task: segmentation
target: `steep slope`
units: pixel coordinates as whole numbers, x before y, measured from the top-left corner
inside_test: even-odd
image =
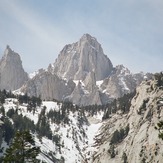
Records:
[[[49,65],[48,70],[41,69],[29,75],[30,79],[27,83],[28,78],[22,67],[20,56],[14,52],[7,46],[5,54],[0,63],[0,89],[14,90],[23,87],[19,90],[31,96],[41,96],[42,99],[46,99],[51,100],[55,99],[61,101],[70,101],[75,104],[81,106],[92,105],[96,104],[99,105],[106,104],[114,99],[122,96],[127,93],[133,92],[136,87],[144,80],[148,79],[152,76],[143,73],[133,74],[126,68],[122,65],[115,66],[114,68],[110,60],[103,52],[101,45],[97,41],[97,39],[93,37],[88,34],[84,34],[78,42],[71,44],[65,46],[54,63]]]
[[[161,163],[163,158],[162,154],[163,152],[162,145],[162,141],[158,137],[158,132],[155,127],[158,121],[162,120],[163,110],[163,91],[162,86],[158,86],[158,81],[154,80],[144,82],[137,88],[137,92],[135,96],[132,100],[130,110],[128,114],[122,114],[122,111],[115,114],[110,115],[110,118],[105,121],[101,127],[100,134],[96,136],[95,140],[96,148],[94,153],[88,162],[99,163],[126,162],[131,163],[146,162],[151,163],[156,162]]]
[[[39,97],[39,96],[43,99],[47,100],[51,100],[55,99],[61,101],[63,101],[66,96],[70,94],[71,94],[75,87],[75,83],[72,82],[74,81],[68,80],[70,81],[64,80],[60,78],[56,75],[46,71],[41,70],[35,77],[34,77],[30,80],[20,89],[22,93],[23,92],[26,93],[31,96],[35,96]]]
[[[148,73],[147,74],[141,73],[134,74],[130,72],[130,70],[122,65],[119,65],[115,67],[113,72],[108,78],[104,79],[103,83],[100,86],[101,91],[109,94],[111,98],[117,98],[121,97],[125,94],[133,92],[138,85],[144,80],[148,80],[152,78],[153,76],[152,74]]]
[[[23,129],[30,129],[36,143],[36,146],[40,146],[41,152],[38,158],[48,163],[81,163],[85,162],[85,149],[89,147],[93,140],[94,135],[100,126],[102,124],[95,124],[97,123],[90,124],[86,117],[84,111],[70,103],[64,103],[49,101],[43,101],[39,107],[36,101],[33,101],[34,98],[30,98],[26,96],[21,96],[18,98],[6,98],[4,105],[3,103],[4,113],[0,108],[0,116],[1,124],[5,126],[2,128],[3,135],[0,134],[0,140],[4,140],[0,142],[0,157],[3,155],[10,141],[14,131]],[[32,107],[31,104],[33,105],[36,102],[36,105]],[[28,103],[24,103],[27,99]]]
[[[4,135],[0,134],[0,146],[1,150],[0,155],[1,157],[7,146],[8,139],[14,130],[29,128],[32,132],[37,145],[41,147],[41,153],[39,156],[40,159],[50,163],[54,162],[59,163],[65,162],[66,163],[102,163],[123,162],[134,163],[145,162],[152,163],[156,162],[161,163],[163,158],[162,140],[158,138],[158,132],[155,128],[156,124],[163,118],[163,76],[158,75],[156,80],[145,81],[137,88],[136,93],[124,96],[114,101],[110,104],[99,106],[78,107],[70,103],[64,103],[49,101],[43,101],[41,104],[39,99],[33,97],[31,98],[26,96],[26,95],[13,98],[6,98],[4,104],[0,108],[0,123],[2,127],[5,124],[6,131],[2,128]],[[0,95],[1,95],[5,92],[2,91]]]
[[[54,64],[50,65],[49,67],[49,71],[50,71],[57,74],[58,76],[63,77],[69,79],[80,80],[84,80],[90,72],[94,72],[96,80],[101,80],[109,76],[111,72],[113,67],[111,62],[108,57],[104,54],[101,46],[94,37],[93,37],[88,34],[84,34],[78,42],[72,44],[66,45],[60,53]]]
[[[0,61],[0,89],[3,90],[3,89],[10,90],[15,90],[21,87],[24,83],[24,82],[28,80],[28,76],[26,72],[24,70],[22,66],[22,62],[20,58],[19,54],[18,54],[11,50],[9,46],[7,46],[3,56],[1,60]]]

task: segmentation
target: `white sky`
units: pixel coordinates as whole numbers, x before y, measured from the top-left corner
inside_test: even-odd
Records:
[[[64,46],[71,43],[78,41],[83,34],[88,33],[97,38],[98,42],[101,44],[105,54],[109,57],[115,67],[117,64],[123,64],[133,72],[137,72],[141,71],[148,72],[159,72],[163,70],[163,0],[91,0],[14,0],[0,0],[0,57],[2,56],[7,44],[16,52],[17,52],[21,55],[23,66],[27,72],[32,72],[40,68],[47,68],[49,63],[53,63]]]

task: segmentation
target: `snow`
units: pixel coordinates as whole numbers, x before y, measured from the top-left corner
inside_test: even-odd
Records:
[[[101,81],[96,81],[96,84],[99,88],[103,82],[103,80],[99,80]]]
[[[94,137],[97,133],[98,129],[101,127],[102,123],[99,123],[95,124],[91,124],[88,128],[87,134],[88,138],[88,142],[89,146],[93,145],[94,141]]]
[[[121,77],[120,80],[120,86],[121,84],[124,88],[124,90],[130,91],[126,84],[124,80],[124,77]]]
[[[87,158],[91,156],[87,156],[88,152],[92,152],[96,150],[94,146],[94,138],[102,124],[101,122],[102,120],[103,112],[99,112],[98,114],[93,117],[92,118],[96,121],[90,121],[90,125],[85,125],[81,127],[78,126],[78,112],[73,113],[70,111],[68,116],[70,120],[70,124],[65,124],[63,123],[59,124],[51,123],[50,121],[50,127],[52,131],[53,135],[60,135],[61,153],[53,140],[50,140],[46,137],[42,137],[42,141],[41,139],[40,141],[36,134],[33,134],[37,146],[40,146],[42,153],[37,158],[45,161],[49,163],[50,163],[54,162],[47,157],[48,153],[53,153],[53,154],[57,159],[61,159],[61,157],[64,157],[65,161],[65,163],[81,163],[83,159],[83,158]],[[14,109],[18,108],[18,114],[22,114],[22,115],[27,117],[32,120],[36,124],[38,121],[39,114],[40,114],[43,107],[46,106],[46,113],[50,111],[51,109],[54,110],[59,111],[59,108],[60,110],[62,104],[52,101],[43,101],[41,107],[37,107],[34,112],[28,112],[27,109],[27,104],[22,104],[20,105],[17,99],[11,98],[9,98],[5,100],[4,106],[5,108],[5,112],[12,108]],[[86,137],[83,137],[82,132],[83,131],[86,133]]]
[[[35,71],[29,74],[29,78],[31,79],[36,76],[39,72],[40,71]]]
[[[44,137],[43,136],[42,141],[44,143],[39,142],[41,141],[35,136],[37,135],[34,135],[35,139],[36,146],[39,146],[42,152],[37,158],[41,160],[43,160],[49,163],[53,163],[51,160],[46,157],[45,158],[45,154],[48,154],[48,152],[53,151],[55,148],[55,144],[52,142],[53,141],[48,139]]]
[[[46,106],[46,112],[49,112],[52,108],[52,110],[59,111],[60,108],[58,108],[62,106],[56,103],[58,102],[48,101],[43,101],[42,105],[45,106]]]
[[[76,87],[79,83],[79,81],[84,88],[85,86],[85,84],[81,81],[83,80],[73,80],[73,81],[76,85]]]
[[[95,141],[94,139],[95,137],[98,133],[99,129],[102,125],[102,121],[101,123],[94,123],[90,124],[90,127],[89,125],[88,129],[86,133],[88,138],[88,144],[85,148],[85,152],[84,150],[85,154],[85,157],[89,160],[91,161],[89,162],[91,163],[92,161],[90,159],[91,156],[97,149],[96,148],[94,145],[95,145]]]
[[[7,143],[3,140],[1,146],[1,150],[3,147],[3,152],[1,153],[0,151],[0,157],[4,155],[2,154],[6,151],[6,147],[7,149],[8,147]]]

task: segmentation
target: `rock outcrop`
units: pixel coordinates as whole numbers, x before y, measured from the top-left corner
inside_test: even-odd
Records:
[[[21,87],[28,79],[28,75],[24,70],[22,66],[22,62],[18,53],[13,52],[9,46],[7,46],[3,56],[1,60],[0,61],[0,89],[3,90],[3,89],[10,90],[12,91],[17,89]]]
[[[68,100],[75,104],[80,105],[86,105],[99,104],[97,105],[105,104],[109,102],[113,99],[121,97],[125,94],[130,93],[144,80],[149,79],[150,76],[146,76],[144,73],[133,74],[126,68],[122,65],[119,65],[114,68],[109,58],[104,54],[101,46],[96,39],[88,34],[84,34],[78,42],[71,44],[65,46],[54,63],[49,65],[48,69],[46,71],[50,74],[58,78],[58,82],[66,80],[77,84],[75,86],[73,85],[67,92],[67,87],[64,92],[62,89],[66,87],[53,86],[58,84],[52,80],[48,80],[45,82],[51,82],[44,85],[43,92],[38,89],[34,89],[34,86],[33,82],[37,82],[45,79],[40,78],[40,76],[35,74],[42,74],[41,70],[34,74],[37,76],[31,80],[33,81],[28,82],[28,86],[25,87],[28,91],[32,95],[41,95],[43,99],[47,99]],[[50,92],[54,89],[50,90],[48,86],[55,87],[55,94]],[[100,85],[96,84],[100,81]],[[28,90],[30,87],[31,91]],[[59,95],[56,94],[59,93]]]
[[[129,70],[122,65],[120,65],[113,67],[112,63],[108,57],[104,54],[101,46],[96,39],[88,34],[84,34],[78,42],[71,44],[65,46],[54,63],[49,65],[48,70],[41,69],[29,75],[29,80],[27,73],[23,69],[19,54],[18,54],[11,50],[9,46],[6,47],[5,53],[0,62],[0,89],[4,89],[12,91],[18,89],[23,85],[23,86],[20,90],[32,96],[40,96],[44,99],[54,100],[52,99],[61,100],[68,100],[75,104],[80,105],[105,104],[109,102],[113,99],[118,98],[124,95],[133,91],[142,81],[150,78],[152,76],[141,73],[136,74],[132,74]]]
[[[132,163],[147,162],[151,163],[156,162],[161,163],[163,158],[162,153],[163,153],[162,144],[162,140],[158,138],[158,132],[155,128],[156,124],[162,119],[163,113],[163,89],[156,86],[157,82],[152,80],[150,81],[144,82],[137,88],[135,97],[132,99],[131,104],[130,110],[128,114],[124,114],[120,112],[111,115],[109,119],[104,122],[98,134],[95,138],[94,152],[92,156],[88,162],[91,163],[100,163],[125,162]],[[111,140],[116,140],[116,142],[112,142],[111,144]],[[119,137],[115,136],[119,135]]]
[[[22,92],[26,93],[31,96],[41,96],[41,98],[47,100],[51,100],[55,99],[61,101],[63,101],[65,97],[72,93],[75,87],[75,83],[72,81],[71,80],[67,81],[60,78],[56,75],[46,71],[40,71],[42,72],[38,74],[26,83],[21,89]]]
[[[122,65],[119,65],[115,67],[112,74],[107,78],[105,79],[104,80],[100,87],[102,91],[106,92],[113,98],[117,98],[121,97],[125,94],[133,92],[138,85],[144,80],[151,79],[153,75],[148,73],[149,74],[140,73],[134,74],[130,72],[127,68]]]
[[[69,79],[80,80],[84,80],[90,72],[94,72],[95,74],[96,80],[101,80],[109,76],[113,68],[113,66],[109,58],[105,55],[104,54],[101,46],[94,37],[93,37],[88,34],[84,34],[78,42],[72,44],[66,45],[60,53],[54,64],[50,65],[49,67],[49,71],[51,71],[61,77],[63,77]]]

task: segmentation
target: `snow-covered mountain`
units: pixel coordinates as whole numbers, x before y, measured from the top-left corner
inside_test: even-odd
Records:
[[[8,128],[10,127],[10,131],[13,129],[30,128],[37,145],[41,147],[41,153],[38,158],[48,163],[100,163],[125,162],[132,163],[147,162],[151,163],[156,162],[161,163],[163,158],[162,153],[162,140],[157,137],[159,133],[155,128],[156,124],[162,119],[163,113],[163,79],[162,76],[157,80],[153,80],[145,81],[137,88],[136,93],[125,95],[109,104],[100,106],[94,105],[96,106],[79,107],[70,103],[49,101],[42,101],[40,106],[40,100],[34,97],[30,98],[25,95],[9,98],[5,98],[3,105],[1,103],[0,116],[0,127],[6,124],[1,133],[5,130],[4,133],[9,132]],[[0,135],[0,144],[1,149],[0,156],[2,156],[7,146],[5,134],[1,134]],[[14,95],[1,92],[6,94],[6,96],[14,96]],[[39,130],[43,128],[45,130]]]
[[[98,129],[101,125],[101,123],[96,123],[101,121],[101,115],[96,116],[97,122],[94,122],[86,116],[83,110],[74,105],[70,103],[62,103],[50,101],[43,101],[40,106],[31,107],[29,100],[28,103],[20,102],[20,100],[26,96],[22,96],[18,98],[6,98],[3,105],[4,111],[0,110],[0,127],[3,126],[1,130],[0,139],[0,157],[3,156],[6,149],[11,141],[6,138],[10,137],[8,133],[13,133],[13,131],[18,130],[30,129],[36,143],[36,146],[40,146],[41,152],[38,158],[43,161],[47,163],[60,163],[64,162],[69,163],[78,163],[82,162],[86,159],[85,155],[89,150],[93,142],[93,138]],[[39,130],[43,128],[45,130]],[[10,131],[7,129],[10,128]]]
[[[22,92],[27,93],[31,96],[40,96],[44,99],[55,99],[61,101],[70,101],[77,105],[83,106],[90,105],[99,104],[97,105],[105,104],[111,101],[112,99],[120,97],[127,93],[131,92],[144,80],[151,78],[152,75],[140,73],[136,74],[132,74],[129,70],[122,65],[120,65],[113,67],[112,63],[108,57],[104,54],[101,46],[97,39],[93,37],[88,34],[84,34],[77,43],[70,44],[65,46],[54,63],[49,65],[47,70],[42,69],[34,73],[33,78],[28,81],[21,89]]]

